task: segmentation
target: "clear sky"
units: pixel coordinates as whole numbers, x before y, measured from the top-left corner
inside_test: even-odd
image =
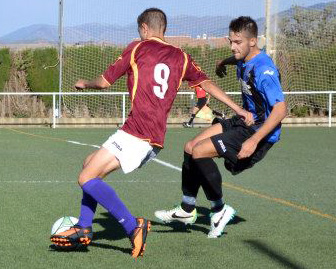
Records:
[[[81,24],[83,21],[82,12],[84,9],[87,22],[94,22],[89,20],[102,14],[100,17],[100,22],[123,25],[131,23],[136,21],[136,17],[146,8],[151,7],[158,7],[164,10],[168,16],[185,15],[205,16],[210,15],[214,16],[223,15],[235,16],[240,15],[248,15],[254,18],[264,17],[265,4],[265,0],[63,0],[64,4],[65,12],[71,9],[72,11],[77,10],[77,12],[72,12],[68,19],[71,17],[71,25]],[[0,37],[21,28],[35,24],[41,24],[58,25],[58,14],[59,0],[1,0],[0,19]],[[307,6],[323,2],[329,2],[332,0],[270,0],[277,4],[278,2],[278,12],[290,8],[294,3],[303,6]],[[108,3],[107,5],[102,3]]]

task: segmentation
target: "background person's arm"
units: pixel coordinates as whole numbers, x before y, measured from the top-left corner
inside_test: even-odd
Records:
[[[216,65],[216,69],[215,71],[217,76],[221,78],[222,78],[227,75],[226,66],[227,65],[236,65],[238,61],[236,60],[234,56],[232,56],[223,60]]]
[[[75,87],[76,89],[80,90],[89,88],[90,89],[104,89],[110,86],[110,83],[107,82],[106,79],[103,78],[103,76],[100,76],[96,78],[91,80],[87,80],[81,79],[76,82]]]

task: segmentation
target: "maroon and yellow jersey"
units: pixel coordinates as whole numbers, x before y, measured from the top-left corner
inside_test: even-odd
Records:
[[[153,145],[163,147],[164,140],[168,115],[179,88],[184,80],[188,81],[190,87],[195,86],[208,79],[207,77],[195,63],[190,56],[180,49],[169,44],[158,38],[152,38],[142,41],[137,41],[130,43],[114,64],[110,65],[108,69],[104,72],[103,77],[108,83],[113,84],[118,78],[127,73],[128,77],[127,81],[129,94],[132,106],[127,119],[121,129],[128,133],[137,137],[148,141]]]
[[[202,98],[206,97],[206,93],[204,89],[199,86],[195,86],[194,89],[196,93],[197,98]]]

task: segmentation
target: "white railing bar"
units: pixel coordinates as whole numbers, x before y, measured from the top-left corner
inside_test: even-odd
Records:
[[[53,106],[52,127],[55,128],[56,126],[56,94],[60,94],[55,92],[0,92],[0,96],[3,95],[35,95],[45,96],[52,95],[53,101]],[[123,123],[125,122],[126,112],[126,107],[125,96],[130,94],[127,92],[63,92],[62,95],[119,95],[123,95],[123,110],[122,115],[123,119]],[[284,92],[285,95],[292,95],[315,94],[329,94],[328,109],[328,126],[331,127],[332,123],[332,95],[336,93],[336,91],[312,91],[308,92]],[[194,92],[178,92],[178,94],[183,95],[191,95],[192,99],[194,95]],[[229,95],[237,95],[241,94],[241,92],[225,92]]]
[[[62,95],[129,95],[129,93],[127,92],[63,92]],[[37,95],[46,96],[50,95],[50,96],[55,94],[59,95],[59,93],[57,92],[0,92],[0,95]],[[336,91],[311,91],[307,92],[284,92],[284,94],[293,95],[297,95],[303,94],[301,95],[308,94],[336,94]],[[194,94],[194,92],[178,92],[178,94],[183,95],[187,95]],[[242,93],[240,92],[226,92],[226,94],[231,95],[239,95]]]
[[[301,94],[336,94],[336,91],[308,91],[306,92],[284,92],[282,93],[290,95],[294,94],[292,95]]]

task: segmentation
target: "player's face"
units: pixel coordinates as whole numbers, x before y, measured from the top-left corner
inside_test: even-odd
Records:
[[[231,50],[236,60],[243,60],[249,55],[251,48],[251,39],[245,31],[239,32],[234,32],[230,31],[229,36]]]

